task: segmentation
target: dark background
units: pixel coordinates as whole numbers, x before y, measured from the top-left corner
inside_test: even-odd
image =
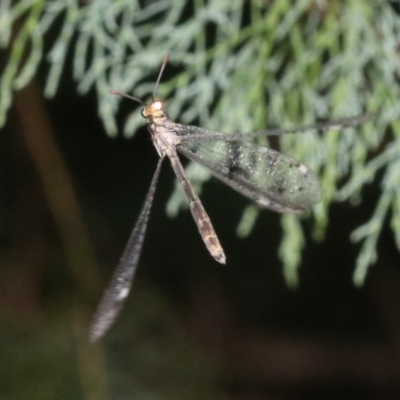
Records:
[[[330,224],[324,241],[316,244],[309,237],[300,271],[300,287],[293,291],[286,287],[277,253],[281,237],[279,215],[263,210],[251,235],[245,239],[236,238],[235,231],[242,211],[249,201],[213,179],[205,185],[201,198],[227,254],[227,266],[220,266],[209,255],[187,210],[174,219],[165,217],[165,204],[173,188],[174,176],[166,161],[161,175],[135,284],[126,306],[116,324],[100,344],[92,345],[86,340],[91,316],[123,249],[140,209],[157,161],[157,155],[144,126],[133,139],[107,138],[97,114],[95,93],[79,98],[67,71],[55,100],[45,101],[41,95],[46,71],[43,65],[37,78],[27,89],[17,93],[8,123],[0,136],[0,399],[190,399],[400,399],[400,285],[399,256],[389,226],[385,226],[379,245],[379,260],[370,272],[365,287],[356,289],[351,280],[359,248],[348,241],[350,233],[371,216],[379,194],[379,181],[364,189],[361,205],[335,204],[330,211]],[[121,122],[136,105],[126,102],[121,115]],[[312,221],[304,219],[307,233],[311,231]]]

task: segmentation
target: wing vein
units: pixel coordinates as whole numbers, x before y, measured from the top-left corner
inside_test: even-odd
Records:
[[[90,341],[94,342],[100,339],[107,331],[116,320],[129,293],[141,254],[149,216],[163,159],[159,159],[158,163],[145,199],[143,206],[127,244],[118,264],[96,310],[90,330],[89,337]]]

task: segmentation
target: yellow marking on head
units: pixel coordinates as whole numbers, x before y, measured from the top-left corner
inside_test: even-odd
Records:
[[[150,104],[143,109],[142,112],[142,116],[145,118],[154,118],[159,117],[163,115],[163,104],[164,103],[159,100],[155,100]]]

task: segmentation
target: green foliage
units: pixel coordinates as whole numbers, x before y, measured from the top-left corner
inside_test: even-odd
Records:
[[[50,66],[45,92],[47,98],[55,95],[65,65],[67,50],[73,54],[73,72],[79,92],[83,94],[94,88],[98,95],[100,116],[110,136],[118,134],[115,116],[121,99],[108,94],[109,87],[131,93],[145,100],[153,90],[153,78],[165,53],[170,52],[171,64],[184,67],[175,77],[161,83],[158,96],[172,99],[168,110],[171,117],[187,123],[195,120],[205,127],[231,132],[244,132],[276,125],[285,127],[313,122],[316,118],[333,119],[379,110],[380,118],[356,130],[328,133],[320,137],[315,134],[284,136],[280,142],[282,151],[304,162],[320,174],[324,195],[323,202],[314,209],[315,237],[321,237],[328,222],[328,207],[333,200],[360,202],[363,186],[371,182],[380,171],[382,194],[372,218],[352,234],[352,241],[362,243],[354,277],[356,284],[363,284],[368,267],[376,261],[376,244],[385,218],[389,215],[397,244],[400,249],[400,124],[394,121],[399,117],[398,46],[400,19],[383,0],[370,1],[284,0],[272,2],[257,1],[247,2],[220,0],[171,1],[97,0],[79,3],[75,0],[22,0],[14,2],[3,0],[0,4],[0,46],[10,46],[9,58],[1,79],[0,96],[0,125],[4,124],[6,113],[11,103],[13,90],[21,89],[32,79],[43,56],[43,42],[51,27],[59,26],[59,33],[50,52],[46,56]],[[300,219],[286,214],[282,219],[284,235],[280,252],[288,282],[295,286],[301,250],[304,244]],[[250,208],[238,228],[242,235],[250,231],[257,213]],[[139,113],[133,113],[125,126],[125,135],[130,136],[143,121]],[[170,212],[176,212],[184,203],[177,191],[168,207]],[[201,173],[191,177],[198,183],[207,178]],[[385,134],[389,127],[392,134],[389,141]],[[16,34],[11,43],[11,31],[14,26]]]

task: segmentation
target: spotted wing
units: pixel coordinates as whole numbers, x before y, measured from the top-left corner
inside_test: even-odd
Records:
[[[302,213],[321,200],[321,189],[317,176],[306,166],[295,160],[267,147],[246,141],[239,140],[233,141],[228,141],[221,139],[211,139],[201,140],[201,132],[213,133],[201,128],[179,125],[179,134],[186,138],[177,146],[177,150],[190,159],[199,163],[207,168],[216,177],[239,192],[251,199],[261,206],[280,212]],[[195,134],[194,139],[186,135]]]

